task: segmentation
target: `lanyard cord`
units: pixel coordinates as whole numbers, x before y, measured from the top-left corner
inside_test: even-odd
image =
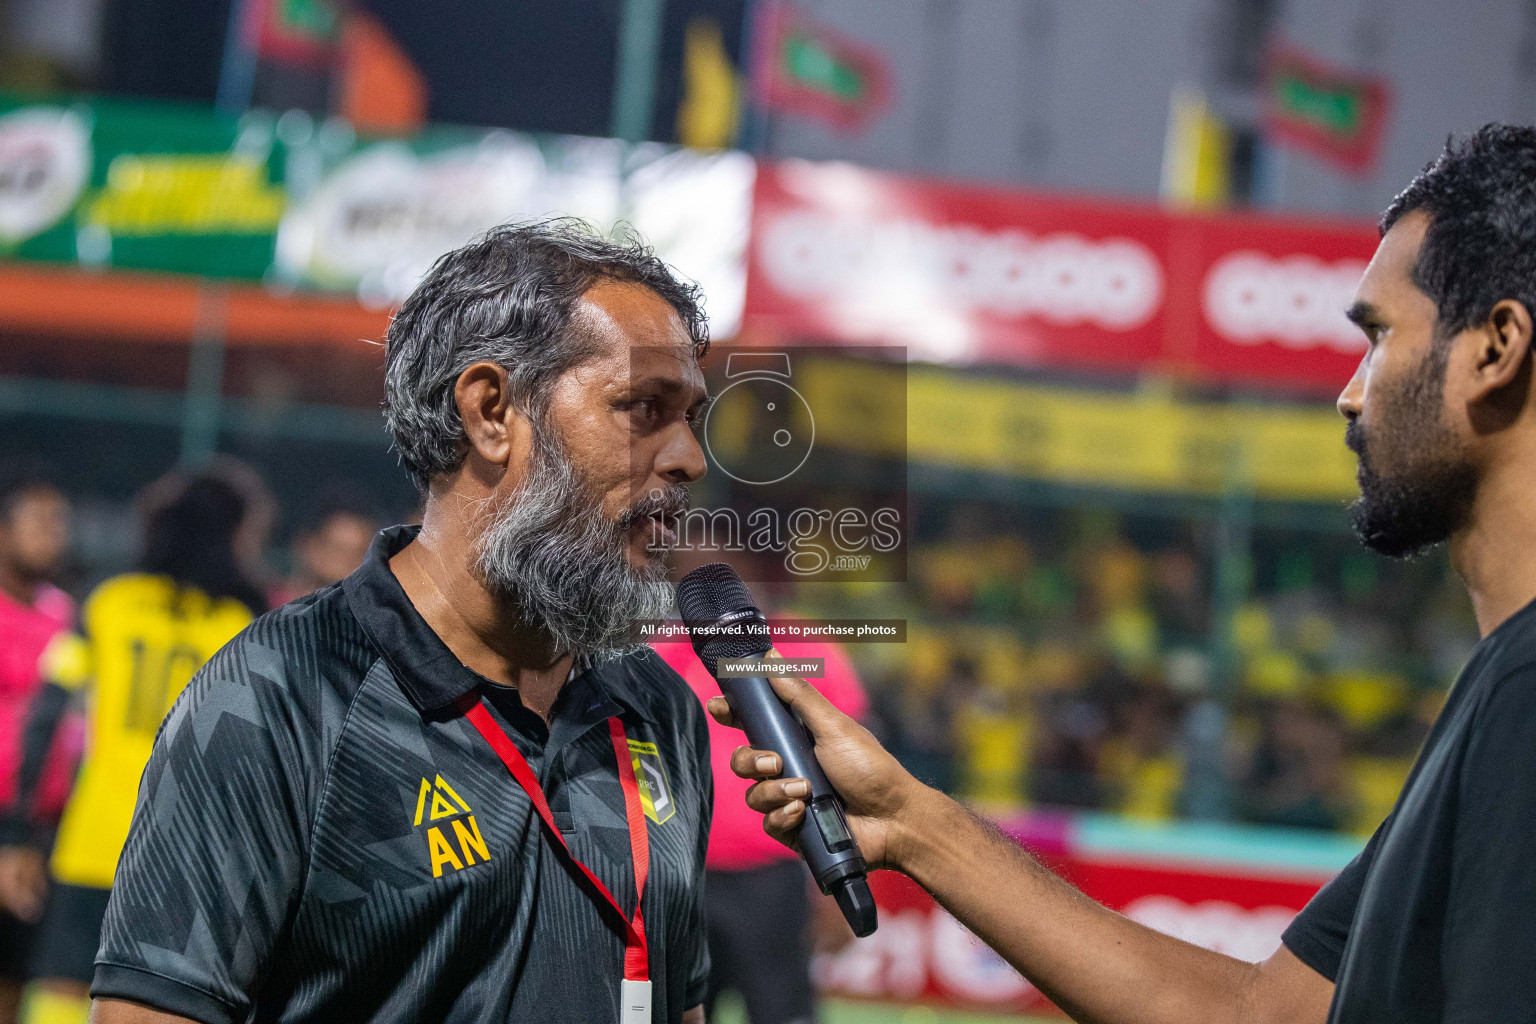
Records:
[[[490,714],[482,699],[469,709],[466,716],[492,748],[527,794],[548,831],[569,862],[577,868],[625,924],[625,979],[629,981],[649,981],[648,951],[641,905],[649,868],[649,839],[631,753],[621,720],[616,716],[607,720],[618,766],[619,777],[624,796],[636,888],[636,907],[632,920],[627,916],[616,898],[598,876],[574,856],[555,822],[538,779],[515,744]]]

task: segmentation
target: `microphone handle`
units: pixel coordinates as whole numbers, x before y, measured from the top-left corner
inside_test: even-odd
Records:
[[[722,691],[753,748],[773,751],[781,756],[783,777],[807,779],[811,789],[805,821],[799,836],[800,852],[822,892],[835,896],[856,935],[864,936],[875,930],[875,910],[866,882],[867,867],[847,825],[842,802],[816,760],[813,741],[804,726],[775,692],[766,677],[718,679]]]
[[[735,718],[742,726],[752,748],[777,752],[782,760],[782,777],[803,778],[811,783],[812,800],[821,795],[836,795],[813,753],[813,742],[804,726],[778,696],[766,677],[728,678],[718,680],[722,692],[731,706]]]

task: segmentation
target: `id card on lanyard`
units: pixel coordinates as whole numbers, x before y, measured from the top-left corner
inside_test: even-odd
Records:
[[[632,919],[627,916],[616,898],[598,876],[572,854],[555,821],[537,777],[515,744],[489,713],[482,699],[466,713],[470,722],[479,731],[529,797],[564,857],[590,882],[597,895],[625,921],[625,961],[621,992],[619,1024],[652,1024],[652,1000],[646,937],[641,905],[649,868],[649,844],[645,818],[627,739],[621,720],[616,716],[608,719],[626,809],[636,887],[636,908]]]

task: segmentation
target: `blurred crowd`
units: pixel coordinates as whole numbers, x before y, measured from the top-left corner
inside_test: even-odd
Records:
[[[869,687],[881,737],[919,777],[1003,814],[1039,805],[1110,812],[1152,822],[1195,814],[1292,827],[1367,833],[1387,814],[1452,679],[1477,639],[1471,610],[1442,559],[1392,564],[1368,555],[1348,534],[1258,529],[1234,566],[1215,564],[1214,522],[1199,519],[930,500],[919,507],[907,585],[804,586],[794,597],[805,612],[907,618],[907,645],[858,645],[850,649]],[[1215,804],[1194,799],[1192,765],[1213,722],[1218,730]],[[1215,582],[1220,572],[1239,572],[1238,597],[1222,600]]]
[[[233,459],[219,459],[209,468],[212,476],[228,482],[240,495],[243,509],[235,547],[239,573],[255,592],[248,602],[265,611],[341,579],[360,563],[373,536],[389,516],[375,506],[373,498],[339,480],[315,489],[299,507],[281,507],[258,474],[246,465]],[[145,555],[141,531],[135,527],[192,477],[172,472],[144,488],[131,505],[104,505],[90,494],[73,501],[45,465],[23,460],[0,464],[0,488],[25,511],[47,497],[59,525],[60,549],[35,570],[76,599],[83,599],[105,576],[129,568]],[[120,520],[107,530],[100,521],[105,515]],[[100,544],[99,535],[104,533],[121,543]],[[74,513],[82,505],[88,514],[83,520]],[[87,530],[91,538],[77,536]]]

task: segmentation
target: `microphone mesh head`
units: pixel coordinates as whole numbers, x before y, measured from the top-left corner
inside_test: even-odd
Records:
[[[695,651],[711,673],[715,674],[718,659],[746,657],[764,654],[772,644],[765,636],[715,636],[697,628],[711,626],[728,614],[749,610],[761,617],[750,592],[734,569],[725,562],[707,564],[691,571],[680,580],[676,588],[677,603]]]

